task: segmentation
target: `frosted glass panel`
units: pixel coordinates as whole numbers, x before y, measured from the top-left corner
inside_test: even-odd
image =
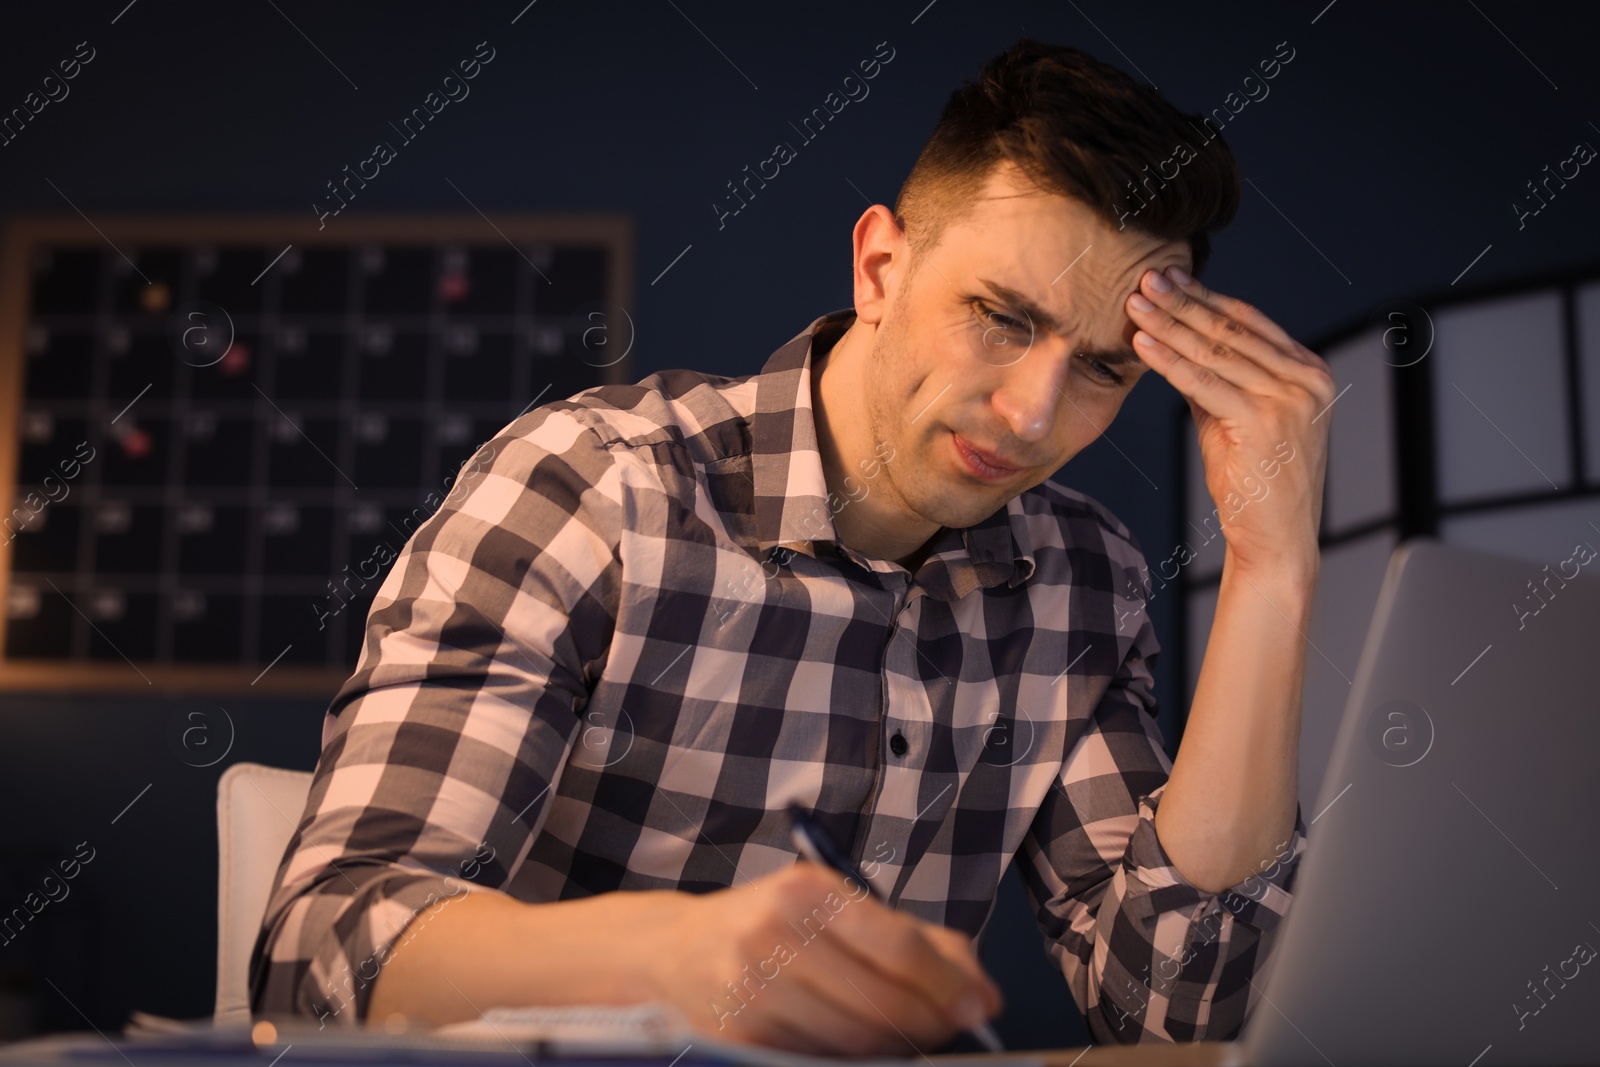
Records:
[[[1334,547],[1324,548],[1309,634],[1313,647],[1308,646],[1302,702],[1299,793],[1305,820],[1309,823],[1318,813],[1309,806],[1316,801],[1340,721],[1351,690],[1386,568],[1397,539],[1393,531],[1386,530]]]
[[[1600,485],[1600,284],[1591,284],[1577,289],[1578,347],[1583,398],[1583,426],[1587,475],[1590,484]]]
[[[1375,329],[1321,353],[1328,362],[1342,394],[1323,418],[1332,420],[1324,516],[1327,531],[1332,535],[1370,521],[1391,517],[1395,512],[1395,453],[1391,383],[1392,369],[1384,360],[1399,360],[1382,346],[1383,330]]]
[[[1213,512],[1219,510],[1206,489],[1203,464],[1192,423],[1185,427],[1185,446],[1188,507],[1180,535],[1186,540],[1166,548],[1160,555],[1149,555],[1148,564],[1155,574],[1172,574],[1172,564],[1160,567],[1180,546],[1184,551],[1174,562],[1193,556],[1186,569],[1192,578],[1210,577],[1219,573],[1223,566],[1225,543],[1219,527],[1221,515],[1213,516]]]
[[[1570,483],[1568,423],[1563,362],[1560,297],[1553,291],[1435,312],[1436,342],[1432,353],[1440,497],[1446,503],[1501,494],[1552,490]]]
[[[1556,565],[1572,557],[1575,546],[1582,542],[1600,551],[1600,499],[1589,499],[1449,518],[1441,522],[1441,539],[1452,544],[1519,557],[1538,563]],[[1600,569],[1600,560],[1588,565]]]

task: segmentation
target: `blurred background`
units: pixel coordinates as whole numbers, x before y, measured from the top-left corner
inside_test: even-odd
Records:
[[[678,367],[745,375],[819,314],[850,304],[850,228],[869,203],[890,203],[951,90],[1021,35],[1078,46],[1157,87],[1184,112],[1215,112],[1246,179],[1239,219],[1216,240],[1206,283],[1256,305],[1328,358],[1348,391],[1335,404],[1324,588],[1310,660],[1302,802],[1307,817],[1389,547],[1419,533],[1560,562],[1594,519],[1600,444],[1586,429],[1600,404],[1600,180],[1588,165],[1599,139],[1594,5],[1479,2],[1041,3],[948,0],[769,7],[717,2],[316,5],[290,0],[229,5],[115,0],[8,11],[0,45],[0,216],[11,251],[0,284],[6,484],[83,478],[15,542],[6,656],[36,665],[0,670],[0,917],[33,899],[26,921],[0,927],[0,1039],[59,1029],[119,1028],[133,1009],[186,1019],[210,1014],[216,973],[216,777],[244,759],[308,771],[374,584],[347,592],[329,637],[330,585],[516,411],[607,377]],[[303,436],[366,468],[347,486],[306,456],[304,474],[247,489],[213,477],[215,508],[190,510],[167,474],[142,480],[123,468],[182,436],[191,485],[206,456],[271,453],[266,421],[230,443],[228,411],[269,413],[244,385],[326,356],[348,382],[402,382],[411,336],[505,374],[497,395],[454,390],[461,363],[384,417],[312,384],[290,393]],[[1176,393],[1150,374],[1105,436],[1056,475],[1120,515],[1156,565],[1210,513],[1192,454],[1192,426]],[[1009,1001],[997,1028],[1012,1048],[1082,1042],[1082,1022],[1040,939],[1014,874],[1008,874],[982,948]],[[1196,561],[1150,602],[1165,651],[1156,665],[1163,726],[1173,751],[1204,638],[1215,557]],[[185,574],[173,537],[208,533],[252,548],[251,623],[223,595],[144,623],[138,611]],[[246,364],[174,358],[172,323],[217,324],[216,307],[233,311]],[[85,576],[80,548],[151,522],[189,525]],[[801,133],[805,118],[870,57],[882,64],[865,95]],[[481,62],[465,94],[406,126],[406,118],[474,56]],[[272,538],[310,531],[318,567],[274,569]],[[386,332],[350,326],[349,293],[374,313],[412,284],[424,308],[392,304]],[[752,198],[729,194],[782,140],[799,150]],[[37,906],[40,883],[63,860],[92,853],[66,895]],[[598,306],[627,359],[596,358],[583,329]],[[140,392],[138,367],[152,373],[194,405],[181,413]],[[383,140],[395,147],[374,178],[334,190]],[[45,579],[71,572],[78,617],[56,604]],[[349,327],[353,341],[324,353],[317,337]],[[93,495],[102,484],[129,487],[114,507]],[[402,232],[393,216],[451,217]],[[478,310],[501,324],[461,331]],[[295,603],[276,617],[265,606],[276,594]]]

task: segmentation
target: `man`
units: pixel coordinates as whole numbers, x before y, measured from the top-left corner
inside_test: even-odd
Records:
[[[972,948],[1014,856],[1045,938],[1098,1042],[1234,1036],[1287,901],[1304,828],[1295,801],[1300,689],[1311,597],[1332,382],[1325,364],[1258,311],[1189,278],[1238,204],[1237,168],[1220,139],[1204,145],[1164,184],[1142,168],[1197,131],[1157,94],[1079,51],[1022,40],[953,96],[891,212],[874,204],[853,228],[854,307],[821,316],[746,379],[671,371],[542,406],[503,429],[464,490],[417,531],[375,598],[359,667],[332,702],[302,831],[286,853],[251,964],[254,1009],[338,1022],[471,1019],[488,1006],[669,1000],[708,1034],[808,1051],[862,1054],[933,1050],[1002,1007]],[[1227,550],[1213,630],[1181,748],[1169,765],[1154,720],[1147,571],[1130,533],[1100,505],[1044,479],[1102,433],[1145,370],[1155,370],[1190,401]],[[859,884],[796,858],[784,805],[803,802],[894,904],[881,906]]]

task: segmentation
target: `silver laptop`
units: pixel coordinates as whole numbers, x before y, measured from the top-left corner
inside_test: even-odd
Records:
[[[1388,569],[1318,802],[1304,817],[1314,821],[1284,928],[1241,1041],[1256,1067],[1454,1064],[1463,1067],[1600,1062],[1600,663],[1600,563],[1589,546],[1543,565],[1418,540],[1397,548]]]

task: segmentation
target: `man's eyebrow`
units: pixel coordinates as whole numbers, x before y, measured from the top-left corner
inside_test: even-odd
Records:
[[[1036,324],[1048,331],[1058,333],[1062,332],[1060,321],[1023,294],[992,280],[980,278],[979,282],[1002,300],[1025,314]],[[1110,350],[1081,349],[1081,353],[1091,358],[1113,365],[1143,364],[1132,347],[1124,345]]]
[[[1023,294],[1006,286],[988,279],[981,278],[977,280],[1001,299],[1027,315],[1034,323],[1050,332],[1062,333],[1062,325],[1056,317]]]

